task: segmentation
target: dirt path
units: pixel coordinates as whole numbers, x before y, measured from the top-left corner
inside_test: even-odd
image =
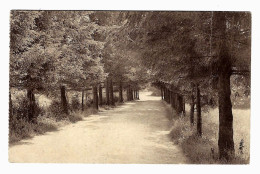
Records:
[[[142,92],[140,95],[141,100],[127,103],[112,110],[101,112],[97,114],[86,118],[82,121],[66,126],[55,132],[51,132],[41,136],[37,136],[29,140],[22,141],[20,145],[16,145],[9,148],[9,162],[25,162],[78,163],[187,163],[187,160],[178,147],[174,145],[168,136],[171,125],[170,121],[166,118],[167,114],[164,104],[160,101],[160,97],[151,97],[149,92]]]

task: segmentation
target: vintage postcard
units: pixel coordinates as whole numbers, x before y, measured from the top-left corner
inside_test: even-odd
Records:
[[[98,11],[69,10],[10,10],[10,52],[9,81],[9,163],[61,163],[136,164],[250,164],[250,111],[251,89],[251,13],[246,11]]]

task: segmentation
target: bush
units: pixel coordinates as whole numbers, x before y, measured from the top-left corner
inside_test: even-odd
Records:
[[[9,120],[9,143],[14,143],[22,139],[31,137],[32,136],[36,134],[42,134],[48,131],[52,131],[57,129],[57,128],[54,124],[46,122],[39,121],[40,116],[38,118],[36,122],[37,123],[28,122],[27,120],[23,119],[18,119],[14,117],[13,119]]]
[[[190,126],[189,117],[181,117],[173,119],[173,126],[171,131],[170,136],[176,144],[180,145],[184,152],[189,158],[191,163],[198,164],[228,164],[226,163],[233,164],[249,164],[249,153],[247,149],[244,149],[244,154],[236,153],[234,159],[230,161],[224,161],[218,159],[218,124],[217,126],[218,120],[212,115],[207,117],[204,112],[202,116],[203,124],[203,128],[202,126],[203,134],[201,138],[196,135],[196,123],[194,126]],[[235,148],[236,152],[241,139],[237,140],[237,135],[239,138],[243,135],[237,129],[238,125],[237,124],[237,119],[241,121],[242,117],[238,118],[235,117],[234,128],[234,141],[236,149]],[[245,147],[249,146],[249,140],[246,140]],[[247,122],[243,120],[243,125]],[[241,130],[242,125],[239,125]],[[209,113],[213,114],[212,111]]]
[[[57,119],[60,119],[64,117],[62,113],[63,113],[63,107],[62,109],[60,101],[56,100],[52,101],[52,102],[48,109],[50,111],[51,117],[53,117]]]
[[[11,145],[25,138],[29,138],[35,135],[42,134],[49,131],[57,130],[57,127],[76,122],[82,120],[83,117],[93,114],[98,111],[90,107],[83,112],[79,111],[68,114],[63,114],[63,109],[59,100],[53,100],[47,109],[46,107],[45,110],[39,106],[37,102],[35,108],[36,122],[28,122],[28,109],[29,103],[25,94],[24,96],[20,96],[13,101],[13,105],[10,116],[9,123],[9,142]],[[70,108],[77,109],[81,106],[78,99],[73,98],[71,103]],[[89,100],[90,102],[93,100]]]
[[[74,95],[72,98],[71,105],[71,109],[74,110],[79,110],[81,105],[81,103],[80,103],[77,95]]]
[[[27,137],[31,134],[33,129],[32,128],[32,123],[30,123],[24,119],[18,119],[14,117],[13,118],[9,120],[9,143],[15,142]]]
[[[91,107],[93,103],[93,99],[89,99],[87,100],[85,105],[88,107]]]
[[[14,118],[18,120],[20,120],[21,119],[27,121],[29,121],[29,109],[30,105],[29,104],[29,100],[25,97],[20,97],[19,99],[18,97],[11,109],[12,113],[9,114],[9,118],[11,122]],[[36,101],[35,103],[34,112],[34,117],[36,120],[39,115],[43,115],[45,112],[39,105]]]

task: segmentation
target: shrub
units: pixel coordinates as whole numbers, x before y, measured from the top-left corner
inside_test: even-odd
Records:
[[[15,118],[15,119],[19,120],[22,119],[26,121],[29,121],[29,107],[30,107],[28,99],[25,97],[24,97],[17,98],[14,105],[12,107],[12,113],[9,114],[9,117],[10,121]],[[45,113],[44,109],[41,108],[37,102],[35,102],[34,111],[34,117],[36,120],[39,115],[43,115]]]
[[[243,153],[237,153],[235,154],[235,158],[230,161],[218,160],[218,120],[216,115],[217,113],[211,110],[209,116],[204,113],[202,114],[203,126],[202,128],[203,132],[202,137],[198,137],[196,134],[196,124],[192,127],[189,122],[189,117],[181,117],[173,119],[173,126],[171,131],[170,136],[176,144],[179,144],[183,151],[189,158],[191,163],[200,164],[228,164],[226,163],[233,164],[249,164],[249,151],[247,147],[249,146],[249,140],[246,136],[248,127],[243,128],[238,122],[242,122],[244,125],[248,122],[246,118],[238,117],[235,109],[234,114],[235,115],[234,119],[234,138],[235,148],[236,152],[243,146]],[[245,134],[241,133],[241,131],[246,132]],[[241,146],[242,139],[243,138],[243,143]],[[246,113],[243,114],[246,115]]]
[[[80,103],[77,95],[74,95],[72,98],[71,105],[71,109],[74,110],[79,110],[81,105]]]
[[[61,120],[62,118],[66,117],[66,114],[63,114],[63,109],[60,102],[61,101],[55,100],[54,99],[48,109],[50,113],[49,112],[49,116],[53,117],[57,120]]]
[[[14,143],[22,139],[31,137],[32,136],[36,134],[42,134],[48,131],[52,131],[57,129],[57,128],[54,124],[46,122],[40,121],[39,120],[40,117],[39,116],[36,123],[28,122],[27,120],[23,119],[19,119],[14,118],[11,120],[9,120],[9,143]]]
[[[86,102],[86,106],[89,107],[91,107],[93,103],[93,99],[88,99]]]
[[[29,103],[27,100],[26,96],[19,96],[13,103],[12,112],[9,117],[10,117],[9,122],[9,141],[10,145],[17,142],[22,139],[31,137],[35,135],[42,134],[48,131],[52,131],[57,129],[57,127],[76,122],[82,120],[83,117],[96,113],[98,111],[90,107],[83,112],[79,111],[73,112],[69,114],[64,114],[61,104],[59,100],[53,100],[49,106],[50,107],[44,109],[40,107],[36,101],[35,112],[37,117],[35,122],[28,122],[28,109]],[[81,106],[78,99],[73,98],[70,107],[74,109],[78,109]]]
[[[30,123],[24,119],[18,119],[14,117],[13,118],[9,120],[9,143],[15,142],[27,137],[31,134],[33,129],[32,128],[32,123]]]

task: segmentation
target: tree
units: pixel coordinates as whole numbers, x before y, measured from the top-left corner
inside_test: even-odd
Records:
[[[97,86],[93,86],[93,93],[92,91],[93,95],[93,106],[96,110],[97,109],[99,108],[98,103],[98,95]]]
[[[194,110],[195,100],[194,96],[194,92],[192,89],[191,96],[191,102],[190,106],[191,104],[190,109],[190,122],[192,126],[194,123]]]
[[[250,14],[246,12],[242,13],[234,12],[178,12],[174,13],[164,12],[155,12],[151,13],[140,13],[139,16],[145,16],[143,20],[135,23],[133,33],[143,33],[142,38],[138,35],[134,41],[142,49],[143,55],[142,59],[145,66],[148,67],[154,81],[161,81],[167,84],[173,85],[183,91],[193,91],[192,83],[196,85],[197,89],[201,88],[203,93],[211,97],[212,91],[218,91],[218,102],[220,122],[219,127],[219,156],[228,160],[232,158],[234,149],[233,144],[233,127],[232,104],[230,98],[230,76],[233,74],[242,74],[250,71]],[[165,100],[169,102],[169,87],[165,88]],[[197,125],[197,132],[201,135],[201,122],[198,118]],[[197,109],[200,110],[200,96],[197,91]],[[193,119],[193,110],[192,108],[191,119],[191,123]],[[217,80],[218,86],[214,85]]]
[[[77,11],[11,11],[11,34],[10,78],[10,86],[18,87],[27,89],[28,97],[30,103],[31,109],[29,113],[33,113],[34,97],[34,93],[40,91],[49,93],[51,92],[55,93],[56,88],[60,90],[61,105],[63,108],[63,112],[68,113],[67,100],[65,96],[66,88],[70,88],[81,91],[91,85],[95,85],[102,81],[105,76],[103,69],[103,65],[101,62],[101,52],[103,48],[103,42],[93,40],[94,34],[97,29],[106,29],[98,25],[91,21],[89,17],[93,12]],[[30,114],[29,118],[33,117],[33,114]]]
[[[102,94],[103,90],[102,92],[102,85],[100,83],[99,88],[99,104],[100,106],[103,105],[103,101]]]
[[[68,103],[66,97],[66,89],[82,91],[82,107],[84,92],[87,88],[92,87],[94,107],[98,109],[98,90],[99,92],[99,104],[102,105],[102,81],[106,89],[106,105],[114,104],[114,87],[118,84],[119,94],[119,102],[123,102],[123,90],[127,88],[127,100],[139,99],[139,91],[146,82],[152,82],[161,88],[162,98],[174,108],[178,114],[185,113],[185,102],[190,101],[191,108],[190,117],[191,126],[194,122],[194,107],[196,99],[197,117],[197,135],[202,136],[202,130],[201,107],[210,104],[200,100],[204,97],[209,98],[217,104],[219,109],[219,157],[229,160],[234,157],[233,124],[232,103],[230,98],[231,90],[236,91],[236,85],[242,83],[247,89],[247,93],[250,93],[250,74],[251,20],[251,14],[247,12],[110,12],[100,11],[94,12],[81,11],[11,11],[10,76],[10,87],[18,87],[27,91],[27,97],[29,101],[29,121],[35,120],[34,116],[35,100],[34,94],[40,92],[50,93],[60,89],[60,99],[63,112],[68,114]],[[218,94],[217,98],[214,93]]]
[[[196,97],[197,113],[197,132],[198,136],[202,136],[202,124],[201,111],[200,96],[200,90],[198,84],[196,87],[197,92],[196,90],[196,95],[197,93]]]
[[[45,80],[48,74],[50,61],[49,56],[45,56],[44,49],[40,42],[42,37],[43,37],[43,33],[39,32],[40,28],[34,21],[41,16],[43,12],[32,11],[29,13],[25,11],[11,11],[10,46],[10,88],[13,87],[27,90],[27,97],[29,102],[28,115],[29,121],[35,121],[36,119],[34,114],[35,102],[35,98],[34,96],[35,90],[43,90]]]

